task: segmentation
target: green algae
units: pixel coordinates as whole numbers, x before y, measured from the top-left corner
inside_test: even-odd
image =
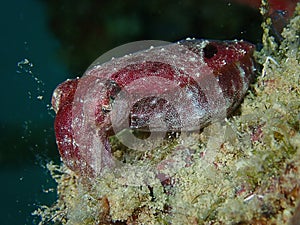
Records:
[[[159,159],[166,157],[163,152],[169,153],[178,148],[187,150],[192,155],[192,163],[188,167],[180,154],[178,155],[179,165],[171,173],[175,176],[170,180],[171,184],[163,186],[151,169],[146,168],[150,161],[138,160],[144,162],[139,165],[125,165],[121,172],[107,173],[102,177],[94,180],[92,184],[80,179],[63,165],[59,167],[51,164],[47,165],[58,185],[58,200],[52,207],[42,206],[33,213],[41,217],[41,224],[57,223],[66,224],[113,224],[113,220],[117,224],[263,224],[287,224],[292,215],[299,198],[300,186],[300,123],[300,64],[299,42],[300,28],[300,4],[298,4],[294,16],[281,35],[285,38],[279,45],[275,42],[273,37],[269,34],[271,23],[270,19],[266,19],[262,26],[264,31],[263,38],[263,49],[255,54],[256,60],[261,64],[262,69],[251,89],[245,98],[240,108],[240,114],[231,117],[224,122],[215,123],[207,127],[199,134],[191,134],[183,135],[171,144],[160,147],[154,151],[149,152],[146,158],[160,151]],[[123,156],[124,152],[120,149],[114,153]],[[261,14],[266,14],[264,6]],[[116,143],[114,148],[119,148]]]

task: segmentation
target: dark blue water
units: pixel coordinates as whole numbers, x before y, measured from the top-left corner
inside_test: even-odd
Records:
[[[31,213],[40,204],[51,204],[55,199],[55,193],[47,194],[41,190],[56,186],[43,166],[44,162],[51,160],[53,155],[57,154],[54,141],[52,128],[53,118],[48,114],[47,105],[50,101],[51,92],[59,82],[65,79],[67,73],[65,67],[57,58],[57,51],[60,43],[53,37],[46,24],[46,14],[44,6],[41,2],[33,0],[20,1],[16,0],[11,0],[1,4],[0,15],[1,32],[0,39],[0,64],[1,84],[0,93],[1,99],[0,122],[0,177],[1,181],[0,190],[1,196],[0,211],[1,225],[28,224],[34,224]],[[34,66],[25,65],[21,69],[16,65],[26,57]],[[40,95],[44,97],[42,101],[36,98]]]

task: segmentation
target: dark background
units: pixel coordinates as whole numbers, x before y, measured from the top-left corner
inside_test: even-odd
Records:
[[[52,160],[59,164],[59,157],[55,142],[53,127],[54,114],[49,106],[52,92],[56,85],[68,78],[80,76],[94,59],[110,49],[131,41],[150,39],[169,41],[174,41],[189,37],[194,37],[216,39],[244,39],[258,44],[261,34],[260,24],[261,20],[258,10],[245,5],[240,5],[223,0],[191,0],[185,1],[169,0],[161,1],[157,0],[147,3],[143,1],[123,0],[105,1],[95,0],[47,0],[12,0],[2,3],[0,17],[1,30],[0,41],[1,46],[0,51],[1,96],[0,125],[0,174],[1,184],[0,189],[2,196],[0,208],[1,225],[26,224],[37,224],[38,218],[31,217],[31,212],[42,204],[51,205],[55,200],[56,196],[55,192],[46,193],[42,191],[56,186],[45,167],[46,163]],[[43,96],[41,101],[37,96]]]

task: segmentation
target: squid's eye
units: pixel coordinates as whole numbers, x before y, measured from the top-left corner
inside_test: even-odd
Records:
[[[215,45],[211,44],[207,44],[203,49],[204,55],[204,57],[209,59],[216,55],[218,51],[217,47]]]

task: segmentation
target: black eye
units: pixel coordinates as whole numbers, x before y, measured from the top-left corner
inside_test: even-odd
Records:
[[[213,57],[218,51],[217,47],[212,44],[208,44],[204,47],[203,51],[204,53],[204,57],[209,59]]]

